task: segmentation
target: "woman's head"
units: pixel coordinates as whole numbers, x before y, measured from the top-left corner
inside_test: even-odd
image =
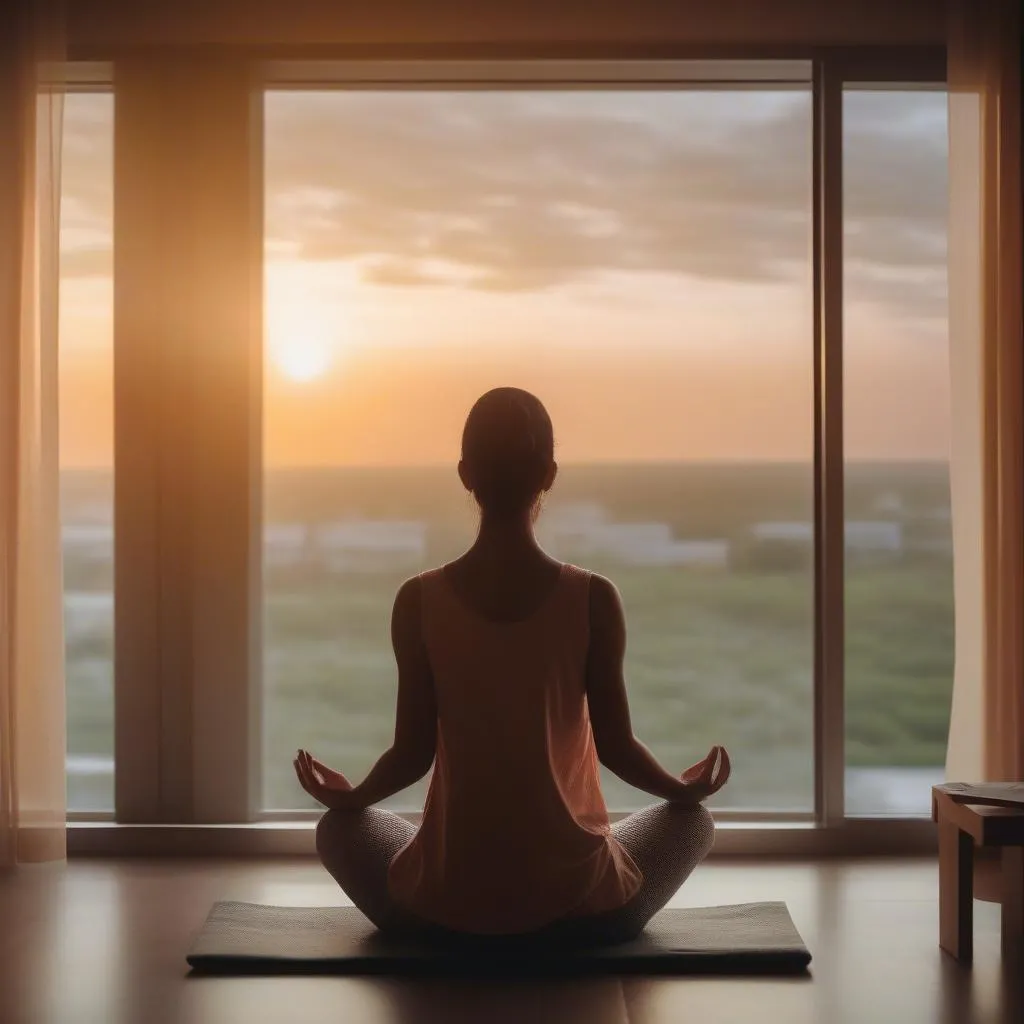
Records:
[[[535,516],[539,509],[539,497],[552,486],[556,472],[552,423],[544,405],[533,395],[518,388],[502,387],[487,392],[474,405],[467,418],[462,437],[462,458],[459,465],[459,473],[463,483],[474,495],[484,516],[495,518],[512,518],[528,513]]]

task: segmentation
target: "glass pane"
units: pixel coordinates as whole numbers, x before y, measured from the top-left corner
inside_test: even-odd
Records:
[[[636,732],[676,772],[722,741],[733,752],[733,780],[718,800],[720,806],[809,811],[813,802],[812,371],[810,263],[811,103],[807,89],[693,91],[274,92],[266,97],[265,698],[264,804],[271,809],[310,806],[291,775],[292,752],[301,745],[358,779],[391,742],[396,684],[388,627],[393,596],[403,578],[457,556],[473,541],[474,513],[454,471],[464,417],[481,392],[506,383],[535,391],[553,414],[561,472],[537,528],[552,554],[611,576],[623,592],[629,623],[628,680]],[[651,799],[606,775],[606,800],[613,809],[641,806]],[[420,806],[426,782],[390,801],[392,807]]]
[[[113,95],[72,93],[65,98],[61,185],[59,388],[61,495],[66,646],[68,806],[70,810],[113,810],[113,293],[112,270],[113,220]]]
[[[953,675],[953,604],[949,474],[949,380],[946,290],[947,142],[945,91],[850,91],[844,101],[846,552],[846,806],[849,814],[928,814],[931,785],[943,778]]]

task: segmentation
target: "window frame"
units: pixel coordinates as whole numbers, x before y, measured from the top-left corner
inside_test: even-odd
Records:
[[[814,810],[807,813],[715,811],[726,829],[731,853],[931,849],[935,833],[926,818],[847,817],[845,808],[844,637],[843,277],[842,122],[844,87],[945,87],[944,47],[795,47],[682,54],[670,60],[276,60],[264,55],[233,54],[237,66],[246,68],[252,90],[250,131],[239,134],[238,147],[262,140],[262,100],[266,89],[571,88],[759,87],[782,88],[789,82],[812,91],[812,253],[814,416]],[[166,681],[144,672],[175,639],[206,664],[235,666],[225,673],[203,672],[202,689],[192,688],[200,703],[220,707],[215,734],[193,743],[202,728],[191,707],[189,725],[173,727],[174,714],[153,716],[144,742],[124,747],[115,758],[115,813],[70,812],[69,849],[96,852],[141,843],[145,848],[202,843],[268,852],[312,848],[308,831],[317,811],[262,811],[259,793],[263,771],[254,769],[259,749],[262,591],[260,509],[250,507],[248,575],[230,599],[247,605],[233,610],[235,620],[248,622],[246,651],[239,650],[238,632],[226,638],[209,631],[196,633],[194,616],[172,617],[140,645],[137,635],[130,643],[143,660],[128,674],[124,660],[132,607],[115,593],[115,719],[126,728],[140,698],[156,709],[173,697]],[[229,457],[253,459],[262,472],[261,326],[249,326],[245,366],[250,438]],[[69,65],[68,88],[118,90],[120,58],[109,64]],[[207,795],[169,813],[153,795],[169,784],[197,793],[200,779]],[[250,209],[262,208],[262,150],[245,153],[252,165]],[[158,586],[164,572],[181,573],[181,566],[157,542],[150,583]],[[248,260],[263,269],[262,219],[254,215]],[[135,516],[127,492],[116,499],[115,523]],[[125,359],[125,340],[115,315],[115,367]],[[128,562],[116,578],[139,581],[140,565]],[[172,467],[168,483],[183,482],[186,465]],[[171,60],[192,61],[196,54],[182,52]],[[247,708],[232,719],[223,708]],[[217,564],[219,552],[209,549],[205,554]],[[148,790],[132,781],[150,779]],[[684,60],[692,75],[681,74]],[[261,298],[261,281],[252,287]],[[227,563],[209,568],[228,571]]]

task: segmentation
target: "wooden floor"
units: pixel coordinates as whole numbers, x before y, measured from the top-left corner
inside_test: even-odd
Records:
[[[139,1024],[287,1021],[291,1024],[469,1024],[575,1024],[658,1024],[670,1022],[768,1024],[974,1024],[1019,1024],[1024,1021],[1023,966],[1000,963],[998,906],[976,904],[976,966],[967,970],[940,953],[937,944],[937,870],[934,861],[717,862],[703,866],[672,903],[681,906],[784,899],[815,958],[809,977],[788,979],[634,978],[554,982],[459,982],[306,977],[276,978],[190,978],[183,957],[190,939],[215,899],[237,899],[289,905],[315,905],[347,902],[314,861],[138,861],[77,860],[64,867],[26,867],[0,876],[0,1023]]]

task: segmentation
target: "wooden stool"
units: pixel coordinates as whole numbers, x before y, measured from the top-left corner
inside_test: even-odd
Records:
[[[960,961],[969,964],[973,956],[973,877],[975,848],[1001,848],[1002,874],[1002,946],[1005,953],[1018,954],[1024,944],[1024,811],[1014,808],[958,803],[941,790],[933,789],[932,816],[938,826],[940,890],[940,947]]]

